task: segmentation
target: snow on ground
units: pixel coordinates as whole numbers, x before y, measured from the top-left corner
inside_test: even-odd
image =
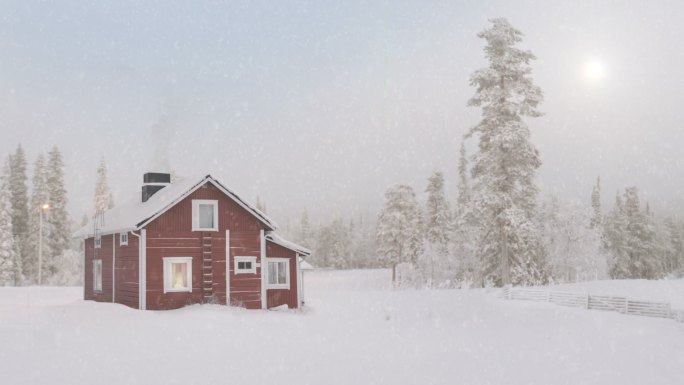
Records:
[[[630,316],[523,301],[501,301],[494,290],[413,290],[393,291],[388,289],[389,271],[370,271],[312,271],[305,276],[308,311],[254,311],[211,305],[190,307],[174,311],[140,311],[117,305],[82,301],[80,288],[0,288],[0,384],[200,384],[204,383],[265,384],[593,384],[684,384],[684,324],[665,319]]]
[[[684,279],[672,279],[652,280],[641,279],[637,280],[609,280],[582,282],[566,284],[552,285],[548,289],[563,291],[570,291],[594,294],[599,295],[608,295],[626,297],[637,300],[645,300],[669,302],[676,309],[684,310]]]

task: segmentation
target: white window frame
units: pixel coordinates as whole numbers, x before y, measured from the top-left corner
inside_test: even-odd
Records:
[[[102,244],[102,239],[100,235],[98,235],[94,237],[94,248],[99,249],[101,248]]]
[[[192,200],[192,231],[218,231],[219,227],[218,208],[218,200]],[[212,228],[200,228],[199,207],[200,204],[209,204],[213,205],[214,225]]]
[[[120,246],[127,246],[128,244],[128,233],[121,233],[119,234],[120,240]]]
[[[171,292],[192,292],[192,257],[163,257],[163,273],[164,293]],[[171,265],[175,263],[187,263],[186,274],[186,278],[188,283],[188,287],[180,289],[178,288],[173,288],[171,284],[171,272],[172,274]]]
[[[92,269],[93,275],[93,292],[102,292],[102,259],[93,259],[93,271]]]
[[[267,282],[267,288],[272,289],[290,289],[290,264],[288,258],[267,258],[267,272],[266,276]],[[279,263],[284,261],[286,268],[286,275],[285,273],[286,282],[283,284],[277,283],[273,284],[268,281],[270,277],[271,263]],[[276,278],[278,275],[276,272]]]
[[[234,256],[234,274],[257,274],[256,265],[257,256]],[[251,262],[251,269],[238,269],[239,262]]]

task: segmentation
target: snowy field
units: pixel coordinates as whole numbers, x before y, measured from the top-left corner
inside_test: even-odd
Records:
[[[543,303],[498,300],[496,290],[388,291],[388,271],[370,271],[317,271],[306,274],[307,312],[282,311],[253,311],[217,306],[195,306],[175,311],[143,312],[116,305],[81,301],[81,288],[0,288],[0,384],[206,384],[435,384],[684,384],[684,324],[668,320],[562,307]],[[630,283],[614,283],[615,294],[629,294],[617,290],[630,290]],[[649,282],[636,281],[638,295]],[[682,281],[675,282],[681,295]],[[597,283],[604,288],[612,285]]]

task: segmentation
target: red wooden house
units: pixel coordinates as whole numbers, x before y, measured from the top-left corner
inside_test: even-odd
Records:
[[[120,303],[134,308],[159,310],[179,308],[188,304],[209,303],[227,304],[254,309],[264,309],[284,305],[296,309],[303,303],[301,282],[300,257],[309,255],[310,251],[275,235],[276,224],[264,214],[246,202],[211,176],[170,182],[170,174],[148,173],[143,176],[142,198],[106,211],[97,218],[94,226],[89,225],[79,230],[75,236],[85,239],[85,275],[84,296],[86,300]]]

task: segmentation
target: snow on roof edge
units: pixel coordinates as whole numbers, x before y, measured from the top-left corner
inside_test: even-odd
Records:
[[[286,248],[308,256],[311,256],[311,251],[308,249],[293,242],[287,240],[272,232],[266,235],[266,239],[281,246]]]

